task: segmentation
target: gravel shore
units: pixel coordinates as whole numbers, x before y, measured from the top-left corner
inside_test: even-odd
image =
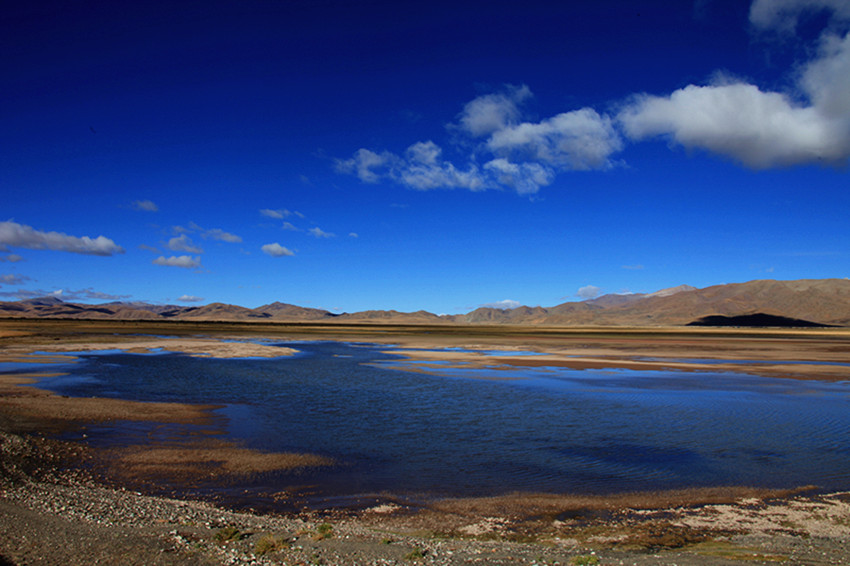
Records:
[[[735,502],[664,508],[621,508],[604,512],[586,505],[557,517],[531,517],[511,511],[514,506],[491,499],[489,507],[479,502],[444,502],[427,509],[409,509],[403,504],[386,503],[362,510],[282,515],[235,512],[203,502],[146,496],[140,493],[101,485],[80,468],[67,467],[69,459],[84,457],[85,448],[40,437],[2,433],[0,477],[0,564],[88,565],[93,564],[161,565],[180,564],[330,564],[350,565],[427,564],[568,565],[572,564],[659,565],[800,564],[850,564],[850,494],[797,495],[779,499],[742,498]],[[537,496],[557,503],[558,497]],[[530,510],[541,502],[531,498]]]

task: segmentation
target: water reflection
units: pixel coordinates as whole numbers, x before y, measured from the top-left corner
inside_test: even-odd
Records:
[[[297,342],[298,356],[274,359],[208,359],[169,353],[153,355],[87,353],[78,364],[62,368],[70,375],[45,381],[44,386],[66,395],[119,397],[140,400],[219,404],[227,436],[255,449],[308,452],[334,457],[339,467],[311,471],[309,481],[324,493],[339,496],[384,492],[441,495],[483,495],[515,491],[596,492],[743,484],[776,487],[816,484],[826,489],[850,489],[850,385],[722,373],[616,370],[574,370],[563,368],[458,369],[435,364],[428,373],[403,371],[406,361],[386,352],[386,346],[329,342]],[[120,443],[128,427],[137,438],[148,424],[100,428],[92,442]],[[256,478],[253,488],[275,491],[304,480],[284,474]]]

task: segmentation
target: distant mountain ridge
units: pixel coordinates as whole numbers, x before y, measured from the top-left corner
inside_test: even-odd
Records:
[[[713,316],[742,317],[758,314],[774,317],[784,317],[806,323],[843,326],[850,326],[850,279],[817,279],[788,281],[762,280],[713,286],[701,289],[684,285],[645,294],[612,294],[577,302],[566,302],[552,307],[524,306],[508,309],[482,307],[461,315],[438,315],[425,311],[405,313],[392,310],[375,310],[338,314],[323,310],[277,302],[252,309],[235,305],[216,303],[200,306],[154,305],[137,302],[113,302],[94,305],[66,302],[52,296],[13,302],[0,302],[0,317],[141,320],[370,323],[377,324],[473,324],[563,326],[680,326]]]

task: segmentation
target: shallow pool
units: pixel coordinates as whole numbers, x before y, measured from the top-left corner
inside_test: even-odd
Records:
[[[295,484],[307,484],[324,496],[346,497],[383,492],[442,496],[498,494],[515,491],[606,493],[621,491],[725,485],[784,487],[814,484],[826,489],[850,489],[850,384],[765,378],[746,374],[623,370],[573,370],[561,368],[459,369],[437,367],[432,373],[405,371],[406,363],[379,345],[332,342],[277,343],[301,351],[295,356],[273,359],[213,359],[174,354],[83,353],[78,363],[61,367],[69,375],[44,379],[41,386],[66,395],[215,404],[225,435],[259,450],[313,452],[334,457],[341,465],[300,475],[273,474],[252,480],[251,489],[280,490]],[[90,428],[89,442],[108,444],[138,441],[150,436],[153,424],[121,424]]]

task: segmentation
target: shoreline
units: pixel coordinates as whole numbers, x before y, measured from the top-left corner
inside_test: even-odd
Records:
[[[850,559],[850,492],[814,495],[804,493],[741,489],[702,490],[703,503],[694,504],[693,493],[630,494],[617,497],[557,496],[546,494],[523,494],[494,498],[444,500],[416,510],[389,499],[358,511],[303,512],[282,514],[230,510],[210,502],[143,495],[119,486],[107,487],[82,470],[66,467],[67,459],[81,457],[74,444],[0,433],[0,530],[0,564],[81,565],[99,562],[114,564],[434,564],[451,566],[478,563],[507,565],[610,564],[725,566],[743,562],[757,564],[847,564]]]
[[[550,563],[568,564],[577,557],[598,557],[602,563],[669,564],[731,564],[744,559],[758,563],[850,564],[850,494],[732,487],[599,496],[524,493],[493,497],[444,499],[417,505],[385,493],[361,508],[275,514],[234,512],[205,503],[148,496],[125,490],[134,483],[112,469],[112,476],[92,474],[91,462],[100,457],[84,444],[51,440],[51,431],[102,420],[126,418],[192,424],[209,434],[190,443],[143,447],[122,456],[131,464],[150,467],[147,478],[181,466],[186,477],[221,468],[209,481],[220,481],[230,474],[262,472],[263,466],[306,467],[331,464],[310,459],[310,455],[287,455],[287,462],[217,442],[208,406],[64,398],[25,384],[25,375],[0,375],[0,439],[2,452],[0,522],[27,519],[44,536],[62,538],[54,526],[81,529],[108,542],[138,528],[140,552],[159,557],[164,554],[176,560],[150,563],[237,563],[254,561],[263,536],[277,541],[262,559],[277,564],[310,563],[316,555],[328,564],[397,563],[467,564],[486,557],[489,564],[529,564],[542,557]],[[627,362],[627,355],[693,352],[695,344],[707,352],[730,339],[690,334],[673,338],[618,341],[592,335],[539,339],[532,349],[547,349],[563,363],[585,362],[591,357],[609,365]],[[10,335],[0,323],[0,360],[20,362],[28,351],[49,352],[55,361],[68,361],[63,352],[123,345],[148,350],[166,338],[91,334],[56,340],[56,336]],[[506,366],[551,363],[542,357],[515,355],[525,337],[501,336],[484,341],[480,336],[367,336],[367,341],[422,349],[449,344],[505,352],[488,358],[477,352],[457,352],[455,363]],[[766,361],[777,361],[779,350],[794,354],[802,349],[785,335],[779,347],[772,339],[761,337],[758,344],[724,350],[725,357],[758,351]],[[39,553],[15,534],[0,538],[0,564],[30,560]],[[201,339],[197,354],[209,354],[210,347],[225,344],[211,337],[179,337],[185,345]],[[832,355],[850,339],[845,334],[838,344],[833,337],[823,344],[822,361],[839,361]],[[250,535],[224,543],[215,539],[228,525]],[[811,357],[813,333],[792,339],[804,342]],[[267,334],[277,340],[299,339],[297,333]],[[322,536],[318,529],[325,523],[332,525],[333,536]],[[566,358],[577,349],[584,349],[585,359]],[[199,519],[173,518],[191,510]],[[247,337],[238,333],[226,333],[230,339]],[[422,363],[429,353],[416,350]],[[81,558],[69,564],[91,563]]]

